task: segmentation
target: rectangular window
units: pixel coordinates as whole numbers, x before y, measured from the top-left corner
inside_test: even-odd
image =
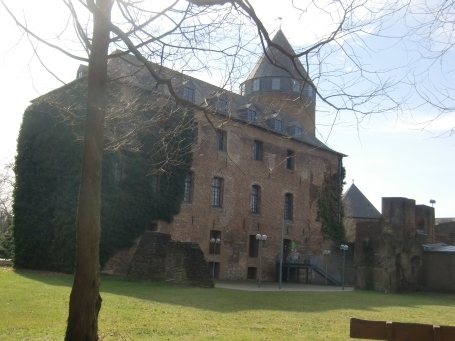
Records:
[[[263,142],[256,140],[254,140],[253,147],[253,156],[254,160],[262,161],[263,159]]]
[[[257,268],[255,267],[248,267],[247,274],[247,279],[250,280],[256,280],[257,278]]]
[[[293,92],[300,93],[300,84],[297,80],[293,80]]]
[[[282,121],[277,119],[275,119],[275,129],[276,131],[280,131],[281,133],[282,129]]]
[[[295,127],[295,137],[299,139],[303,138],[302,137],[302,135],[303,131],[302,128],[298,127]]]
[[[243,97],[245,94],[245,84],[241,84],[240,87],[240,92]]]
[[[280,78],[272,78],[272,90],[280,90]]]
[[[223,114],[226,114],[227,112],[227,101],[226,101],[222,99],[218,99],[217,106],[217,111]]]
[[[191,136],[193,143],[197,143],[198,141],[198,123],[196,122],[194,122],[192,127],[191,130]]]
[[[186,202],[190,202],[192,201],[192,197],[193,179],[193,174],[190,172],[189,171],[186,175],[185,179],[184,188],[184,196],[183,200]]]
[[[310,84],[306,84],[304,90],[304,94],[305,92],[307,96],[311,98],[314,98],[315,96],[315,92],[313,88]]]
[[[154,192],[158,192],[159,188],[159,179],[157,175],[153,175],[151,179],[152,179],[152,188]]]
[[[292,220],[293,218],[293,195],[289,193],[286,193],[285,196],[284,216],[284,218],[288,220]]]
[[[219,129],[217,129],[216,132],[216,149],[220,151],[226,151],[227,149],[227,132]]]
[[[248,121],[256,121],[256,115],[257,117],[256,111],[249,109],[248,110]]]
[[[223,179],[218,177],[213,178],[212,193],[212,206],[215,207],[221,207],[222,205],[222,199],[223,183]]]
[[[184,87],[183,96],[184,99],[190,101],[190,102],[194,102],[195,101],[194,94],[194,89],[188,88],[189,87]]]
[[[291,150],[287,150],[286,167],[287,169],[292,170],[294,169],[295,159],[295,155],[293,151]]]
[[[250,235],[249,238],[249,257],[257,258],[258,256],[259,242],[260,241],[256,239],[256,235]]]
[[[220,254],[221,242],[221,231],[213,230],[210,231],[209,248],[209,254]],[[218,244],[217,242],[218,240]]]
[[[260,79],[254,79],[253,82],[253,92],[261,91],[260,90]]]
[[[260,187],[256,185],[253,185],[252,188],[251,192],[250,209],[251,213],[259,213],[260,205]]]

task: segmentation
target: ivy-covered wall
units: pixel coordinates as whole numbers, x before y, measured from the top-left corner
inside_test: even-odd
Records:
[[[334,174],[325,174],[324,181],[321,191],[319,193],[317,201],[318,207],[318,221],[320,221],[322,225],[322,233],[327,236],[328,236],[338,244],[346,243],[346,234],[343,222],[344,213],[343,209],[342,200],[343,185],[345,184],[345,168],[342,166],[340,170],[341,174],[338,173]]]
[[[72,272],[74,267],[76,228],[75,224],[82,153],[83,120],[85,108],[86,83],[81,79],[37,100],[25,111],[18,141],[15,169],[16,179],[13,208],[14,214],[14,267],[21,268]],[[128,246],[148,227],[152,220],[160,219],[171,221],[173,216],[179,212],[185,177],[191,163],[191,115],[186,111],[163,101],[155,101],[154,106],[143,105],[152,94],[143,90],[128,88],[129,97],[136,91],[130,114],[121,99],[125,92],[121,85],[112,84],[109,92],[111,115],[115,116],[115,100],[122,115],[107,120],[106,134],[111,139],[104,144],[118,147],[104,153],[103,164],[100,257],[101,266],[119,248]],[[115,129],[125,131],[125,126],[131,125],[131,130],[137,128],[143,119],[144,125],[134,137],[134,143],[123,140],[116,144]],[[162,120],[153,120],[161,114]],[[157,169],[161,170],[153,175]]]

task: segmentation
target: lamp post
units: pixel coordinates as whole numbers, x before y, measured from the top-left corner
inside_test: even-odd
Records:
[[[325,261],[325,285],[327,285],[327,262],[326,258],[328,257],[324,257]],[[324,256],[329,256],[331,252],[330,250],[324,250],[323,253]]]
[[[265,235],[257,234],[256,237],[259,243],[259,271],[258,282],[258,286],[260,289],[261,281],[262,261],[262,249],[263,245],[267,239],[267,235]]]
[[[341,250],[343,250],[343,268],[342,285],[342,290],[344,290],[345,274],[345,253],[348,249],[348,245],[343,245],[343,243],[340,247]]]
[[[213,244],[213,260],[212,277],[214,282],[215,276],[215,264],[216,246],[218,244],[220,244],[221,240],[219,238],[215,239],[216,238],[211,238],[210,241],[211,244]]]

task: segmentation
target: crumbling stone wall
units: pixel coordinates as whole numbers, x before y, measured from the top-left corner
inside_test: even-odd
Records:
[[[423,286],[423,251],[422,244],[432,242],[434,238],[434,208],[423,205],[415,205],[415,201],[407,198],[383,198],[382,206],[383,210],[381,220],[375,223],[358,223],[356,228],[355,257],[357,268],[356,288],[395,292],[421,290]]]
[[[166,253],[165,264],[165,281],[176,283],[182,283],[194,286],[213,288],[214,284],[209,269],[208,265],[204,258],[204,255],[198,244],[193,242],[184,242],[172,241],[165,246]]]
[[[133,278],[159,280],[188,285],[213,288],[214,284],[210,272],[209,268],[202,251],[196,242],[188,242],[172,241],[170,235],[158,232],[146,231],[141,238],[136,249],[128,270],[128,277]]]
[[[455,254],[451,252],[424,252],[424,286],[425,290],[432,291],[450,293],[455,293]]]

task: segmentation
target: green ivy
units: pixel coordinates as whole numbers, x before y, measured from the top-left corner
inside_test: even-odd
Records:
[[[343,189],[339,188],[340,174],[336,173],[337,174],[326,174],[324,177],[323,185],[319,194],[317,201],[318,206],[317,219],[322,225],[322,233],[333,239],[336,243],[341,244],[346,242],[345,228],[343,222],[344,212],[341,203],[341,196]],[[341,183],[343,187],[345,178],[345,169],[342,165],[341,170]]]
[[[76,232],[76,215],[81,163],[83,130],[86,86],[83,82],[75,82],[35,101],[25,112],[19,136],[15,166],[16,182],[13,197],[14,227],[13,231],[14,247],[14,267],[21,268],[60,271],[71,273],[74,267]],[[119,149],[103,154],[100,260],[102,266],[117,249],[129,246],[140,236],[153,220],[171,220],[179,211],[184,188],[184,179],[191,163],[191,132],[190,128],[178,129],[178,127],[190,127],[192,115],[186,110],[167,103],[158,108],[135,105],[136,114],[145,121],[152,119],[158,112],[169,112],[167,126],[153,126],[135,135],[135,150]],[[111,85],[109,98],[114,98],[123,89],[118,85]],[[136,96],[145,103],[150,93],[143,90],[137,90]],[[152,174],[158,167],[161,171],[158,191]],[[129,124],[127,120],[119,119],[110,124]],[[164,141],[167,145],[166,155],[160,146]],[[170,130],[175,133],[165,137]],[[171,154],[172,162],[166,162]]]

